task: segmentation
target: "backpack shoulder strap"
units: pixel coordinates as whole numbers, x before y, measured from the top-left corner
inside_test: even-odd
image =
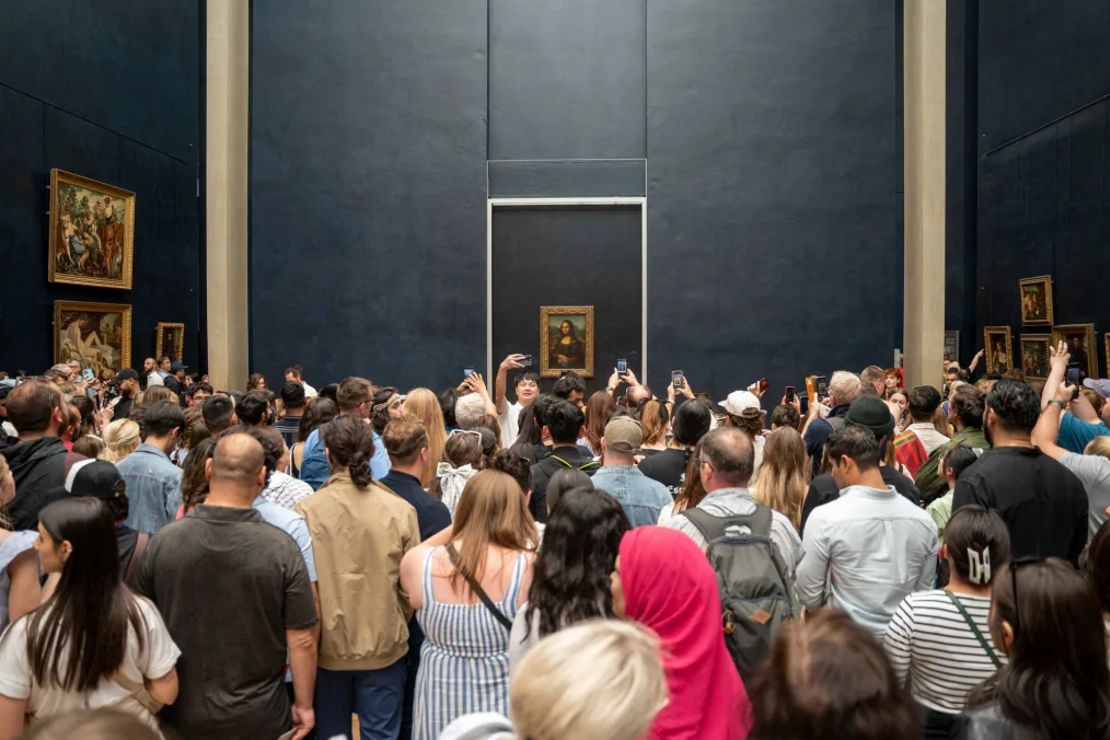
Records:
[[[560,456],[555,454],[550,454],[549,457],[553,459],[565,467],[569,469],[575,468],[567,461]]]
[[[134,582],[134,578],[137,572],[139,563],[148,543],[150,538],[150,534],[145,532],[139,532],[137,536],[135,548],[124,574],[124,582],[129,585]]]
[[[591,469],[599,467],[600,465],[599,461],[595,460],[591,460],[578,466],[577,470],[584,472]]]
[[[681,512],[698,530],[707,542],[725,536],[727,529],[733,526],[740,526],[748,528],[756,536],[769,537],[773,514],[768,507],[756,504],[756,509],[751,515],[734,515],[719,517],[710,514],[698,508],[688,509]]]

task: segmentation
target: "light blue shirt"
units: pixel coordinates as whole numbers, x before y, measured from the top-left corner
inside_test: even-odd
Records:
[[[795,577],[800,602],[810,610],[826,606],[840,608],[881,639],[891,618],[902,600],[912,592],[934,588],[939,544],[936,525],[927,513],[898,494],[893,487],[883,490],[860,486],[851,486],[840,491],[840,499],[815,508],[806,524],[803,540],[804,554]]]
[[[116,467],[124,480],[129,504],[129,513],[125,525],[137,531],[153,533],[174,520],[181,503],[181,484],[182,470],[173,464],[160,448],[144,443],[118,463]]]
[[[605,491],[620,503],[633,527],[652,525],[657,524],[662,506],[673,505],[673,500],[666,487],[660,483],[646,476],[634,465],[609,465],[598,468],[592,479],[595,488]]]
[[[311,582],[317,582],[317,578],[310,536],[305,522],[302,516],[291,510],[268,501],[260,494],[252,504],[266,522],[288,533],[294,540],[300,549]]]
[[[312,432],[305,443],[299,474],[300,479],[312,486],[315,491],[329,478],[331,473],[327,460],[325,446],[319,429]],[[374,450],[370,463],[372,477],[376,480],[383,478],[389,473],[391,466],[390,460],[379,435],[372,431]]]

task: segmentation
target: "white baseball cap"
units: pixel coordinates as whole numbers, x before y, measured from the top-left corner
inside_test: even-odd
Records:
[[[763,412],[759,398],[749,391],[745,390],[739,390],[730,393],[725,401],[719,402],[719,405],[724,408],[727,413],[734,416],[741,416],[745,410],[752,409]]]

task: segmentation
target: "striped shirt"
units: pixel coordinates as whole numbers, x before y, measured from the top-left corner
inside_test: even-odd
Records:
[[[965,709],[967,692],[997,671],[995,664],[960,613],[943,590],[931,590],[912,593],[902,601],[891,620],[885,636],[885,646],[900,681],[907,682],[915,699],[924,706],[943,713],[956,714]],[[988,622],[990,597],[955,594],[987,641],[992,645]],[[1004,663],[1005,657],[995,648],[995,653]]]

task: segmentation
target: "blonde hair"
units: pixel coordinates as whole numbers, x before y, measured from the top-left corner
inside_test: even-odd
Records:
[[[135,450],[140,444],[140,428],[138,423],[131,419],[124,419],[114,420],[106,426],[103,433],[104,448],[98,458],[115,464]]]
[[[1084,454],[1089,455],[1101,456],[1105,458],[1110,458],[1110,436],[1105,435],[1101,435],[1094,438],[1085,448]]]
[[[444,459],[444,451],[446,440],[446,427],[441,406],[435,393],[428,388],[416,388],[409,392],[403,404],[404,413],[417,417],[426,427],[428,438],[429,463],[423,473],[421,483],[424,488],[428,488],[434,480],[438,463]]]
[[[654,399],[649,399],[643,405],[641,413],[642,445],[663,443],[666,441],[668,418],[666,408],[661,401]]]
[[[804,502],[808,489],[806,477],[806,448],[801,436],[794,428],[782,427],[767,435],[763,451],[762,463],[758,472],[754,495],[757,502],[783,514],[799,529]]]
[[[616,620],[591,620],[559,631],[542,640],[525,657],[513,678],[510,690],[510,711],[516,735],[534,740],[583,740],[595,738],[610,740],[633,740],[644,737],[656,714],[667,702],[667,688],[658,639],[632,623]]]
[[[159,385],[151,385],[137,396],[134,403],[134,408],[143,408],[151,405],[157,401],[167,400],[172,402],[176,405],[180,405],[180,400],[177,394],[165,386]]]
[[[487,548],[494,546],[515,551],[532,551],[538,539],[538,531],[525,502],[524,491],[511,475],[492,469],[486,469],[475,474],[464,487],[455,510],[451,540],[461,540],[458,564],[453,570],[451,577],[452,588],[457,588],[462,571],[480,582],[484,573]]]

